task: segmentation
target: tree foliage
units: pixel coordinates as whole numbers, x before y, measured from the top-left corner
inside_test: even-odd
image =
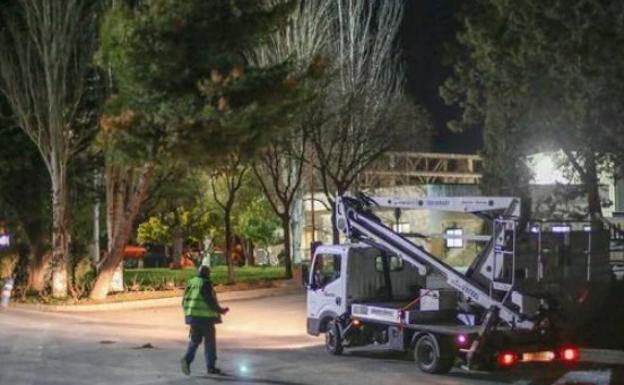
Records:
[[[250,154],[272,136],[269,128],[290,115],[288,111],[297,100],[291,96],[296,92],[296,79],[290,78],[287,63],[281,63],[268,67],[249,66],[243,53],[261,42],[265,35],[278,28],[290,9],[290,4],[281,2],[273,7],[266,7],[255,1],[183,1],[157,0],[143,3],[134,8],[118,7],[109,12],[103,26],[100,60],[112,69],[115,91],[108,104],[108,114],[104,126],[117,148],[140,159],[165,159],[168,155],[193,161],[212,162],[231,152]]]
[[[251,155],[290,117],[292,109],[299,101],[297,97],[297,79],[290,77],[287,63],[266,67],[250,66],[244,54],[258,44],[271,32],[280,27],[291,7],[288,1],[269,6],[253,0],[218,0],[214,1],[190,0],[155,0],[113,7],[107,14],[102,27],[102,42],[98,57],[100,62],[112,75],[113,91],[102,120],[102,140],[109,152],[110,161],[124,164],[141,165],[140,182],[132,191],[138,192],[126,207],[127,214],[110,258],[95,286],[91,297],[102,297],[114,269],[120,263],[123,247],[130,235],[130,226],[147,191],[154,167],[174,159],[194,164],[213,164],[226,155],[237,154],[243,157]]]
[[[248,241],[255,245],[265,247],[276,243],[276,230],[280,227],[280,222],[267,199],[260,189],[259,183],[251,174],[247,174],[235,206],[233,214],[234,219],[233,224],[234,232],[244,241]],[[249,253],[253,250],[247,250]]]
[[[608,164],[622,153],[622,107],[624,80],[619,65],[624,56],[621,46],[624,39],[624,4],[619,1],[580,0],[571,2],[562,0],[538,1],[477,0],[462,12],[463,27],[457,38],[461,48],[454,56],[454,74],[446,83],[442,91],[448,102],[460,104],[464,114],[456,128],[468,125],[483,125],[486,163],[490,165],[485,175],[490,185],[501,185],[510,192],[524,187],[527,179],[523,156],[543,149],[561,149],[581,180],[587,194],[590,214],[600,213],[597,176],[601,167]]]
[[[150,217],[147,221],[139,225],[137,233],[137,241],[141,244],[153,243],[154,244],[169,245],[172,241],[171,233],[169,226],[164,221],[157,217]]]

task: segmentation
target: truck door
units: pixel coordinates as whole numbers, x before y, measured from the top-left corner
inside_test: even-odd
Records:
[[[317,254],[315,255],[310,273],[309,286],[307,293],[308,318],[314,319],[318,322],[322,322],[325,317],[334,317],[340,315],[345,312],[344,284],[343,273],[344,275],[343,254],[336,252],[325,252],[322,250],[317,250]]]

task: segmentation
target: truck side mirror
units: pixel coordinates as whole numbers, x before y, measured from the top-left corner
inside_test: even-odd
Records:
[[[308,288],[310,283],[309,280],[309,269],[308,265],[302,264],[301,268],[302,280],[304,287]]]

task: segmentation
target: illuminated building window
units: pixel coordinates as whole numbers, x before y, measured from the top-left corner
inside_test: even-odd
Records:
[[[408,223],[394,223],[392,226],[394,231],[400,233],[409,233],[410,231],[410,224]]]
[[[555,225],[551,226],[551,231],[557,233],[566,233],[570,232],[571,229],[569,225]]]
[[[464,247],[464,241],[462,237],[463,235],[463,230],[460,228],[450,228],[445,230],[445,234],[446,238],[445,239],[447,248],[460,248]]]

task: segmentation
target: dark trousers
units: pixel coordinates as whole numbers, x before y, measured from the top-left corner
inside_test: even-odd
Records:
[[[190,340],[184,358],[190,364],[194,359],[197,350],[203,339],[204,343],[204,349],[206,364],[208,369],[215,367],[217,357],[216,354],[216,346],[215,325],[213,321],[207,321],[203,322],[195,322],[191,324],[190,335]]]

